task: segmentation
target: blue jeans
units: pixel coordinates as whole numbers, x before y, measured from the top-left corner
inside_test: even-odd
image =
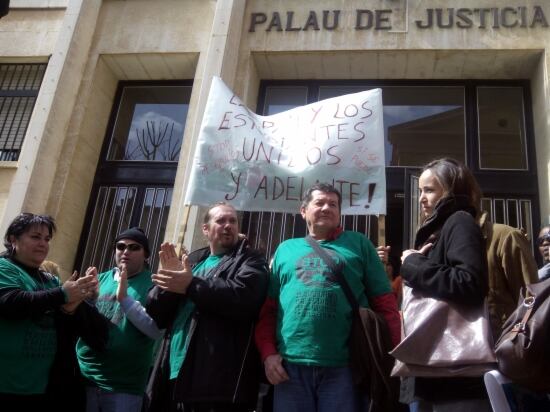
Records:
[[[141,410],[143,400],[143,396],[134,394],[109,392],[97,387],[88,386],[86,389],[86,412],[140,412]]]
[[[362,412],[368,410],[368,396],[358,392],[352,381],[350,367],[323,367],[292,364],[285,361],[283,365],[290,379],[274,386],[274,412]]]

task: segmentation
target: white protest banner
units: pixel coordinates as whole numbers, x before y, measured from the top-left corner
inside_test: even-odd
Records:
[[[227,201],[240,210],[255,211],[271,211],[297,213],[303,193],[316,182],[326,182],[334,185],[343,194],[342,214],[386,214],[384,135],[381,89],[377,89],[328,99],[270,116],[260,116],[249,110],[218,77],[214,77],[211,87],[199,135],[185,201],[186,204],[209,205],[218,201]]]

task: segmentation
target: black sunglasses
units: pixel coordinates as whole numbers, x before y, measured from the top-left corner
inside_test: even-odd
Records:
[[[116,249],[119,251],[124,251],[127,249],[132,252],[138,251],[142,249],[142,247],[140,244],[136,243],[128,244],[121,242],[117,243],[116,244]]]
[[[550,243],[550,232],[549,232],[544,235],[538,238],[537,241],[538,246],[542,246],[542,245],[545,241],[549,241]]]

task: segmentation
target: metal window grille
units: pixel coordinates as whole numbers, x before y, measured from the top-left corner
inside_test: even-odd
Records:
[[[40,87],[46,68],[47,64],[0,64],[0,161],[14,161],[18,160],[20,152]]]

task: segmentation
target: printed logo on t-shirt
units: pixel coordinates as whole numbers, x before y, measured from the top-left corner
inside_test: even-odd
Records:
[[[308,286],[323,287],[331,287],[338,283],[336,277],[320,257],[315,253],[311,253],[302,258],[297,261],[296,273],[299,280]]]
[[[337,308],[338,298],[334,290],[319,290],[309,289],[297,293],[295,297],[295,314],[299,317],[323,320],[334,320],[337,316]]]

